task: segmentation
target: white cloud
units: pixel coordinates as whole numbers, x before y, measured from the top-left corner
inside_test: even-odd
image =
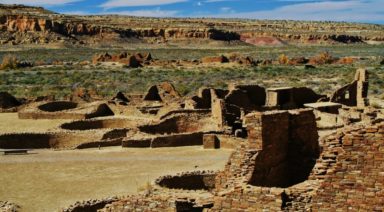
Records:
[[[364,21],[368,22],[379,21],[384,21],[384,13],[383,11],[384,5],[382,1],[366,0],[346,0],[342,1],[327,1],[304,3],[300,3],[284,6],[271,10],[249,12],[217,15],[212,15],[215,17],[246,18],[255,19],[277,19],[300,20],[339,21]]]
[[[120,7],[142,6],[148,6],[163,5],[176,3],[185,2],[189,0],[109,0],[106,2],[99,6],[102,7],[106,9],[108,9]]]
[[[221,7],[220,10],[221,12],[226,13],[234,13],[237,12],[230,7]]]
[[[58,5],[62,5],[75,2],[81,1],[83,0],[1,0],[0,3],[5,4],[17,4],[32,5],[45,6]]]
[[[149,10],[140,10],[122,11],[116,12],[100,13],[103,14],[107,14],[124,15],[132,16],[147,17],[172,17],[176,16],[179,12],[180,11],[168,10],[162,10],[159,8],[155,8],[157,9]]]

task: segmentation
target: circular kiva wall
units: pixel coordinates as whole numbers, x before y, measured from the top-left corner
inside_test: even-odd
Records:
[[[62,124],[61,127],[62,129],[71,130],[83,130],[102,129],[114,129],[129,128],[134,127],[137,123],[137,121],[135,121],[124,119],[103,119],[101,120],[83,120]]]
[[[55,102],[51,102],[43,104],[37,107],[40,109],[40,110],[48,112],[55,112],[72,109],[76,108],[78,104],[73,102],[65,101],[57,101]]]
[[[0,135],[0,149],[31,149],[54,148],[71,148],[79,145],[80,144],[95,140],[101,140],[101,136],[94,133],[88,133],[84,134],[76,133],[68,134],[70,133],[15,133],[9,134]]]
[[[210,190],[214,189],[215,185],[215,181],[216,173],[208,171],[209,172],[201,171],[197,171],[195,172],[191,172],[183,173],[176,175],[173,176],[169,175],[158,178],[155,183],[160,186],[163,187],[173,189],[196,190]]]

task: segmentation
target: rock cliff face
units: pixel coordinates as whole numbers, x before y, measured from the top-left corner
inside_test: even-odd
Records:
[[[161,42],[184,40],[192,41],[201,39],[225,41],[240,41],[255,45],[267,45],[284,44],[288,42],[303,43],[320,43],[324,42],[337,43],[353,43],[369,41],[375,41],[384,42],[384,37],[382,33],[384,27],[379,25],[338,23],[280,21],[283,23],[272,21],[243,21],[196,19],[161,19],[114,16],[73,16],[57,14],[37,7],[30,7],[18,5],[0,5],[0,44],[52,43],[58,42],[88,44],[115,42],[120,43],[125,39],[133,38],[140,42],[154,41]]]
[[[237,33],[218,30],[211,28],[194,29],[188,28],[128,28],[124,29],[120,28],[105,27],[98,25],[91,24],[86,21],[81,21],[59,20],[47,17],[36,17],[25,15],[0,15],[0,29],[3,33],[7,33],[11,35],[22,36],[28,33],[34,33],[41,36],[48,33],[53,33],[66,38],[82,40],[87,40],[83,38],[74,36],[84,36],[102,38],[115,37],[116,39],[121,38],[150,38],[173,39],[191,39],[189,38],[220,40],[226,41],[235,40],[239,40],[240,37]],[[14,43],[29,43],[24,39],[18,39],[22,41]],[[49,39],[48,42],[54,42],[58,40]],[[8,39],[9,41],[15,39]]]
[[[0,17],[0,25],[2,31],[15,32],[53,32],[64,35],[96,35],[101,34],[103,31],[102,27],[90,25],[86,23],[67,22],[63,22],[59,20],[55,20],[41,17],[41,18],[37,17],[33,17],[25,15],[4,15]]]

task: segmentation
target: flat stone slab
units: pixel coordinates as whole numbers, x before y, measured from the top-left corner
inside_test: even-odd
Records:
[[[331,102],[320,102],[316,103],[312,103],[304,104],[305,107],[312,108],[316,109],[321,108],[338,107],[341,108],[342,106],[342,104]]]
[[[276,88],[268,88],[267,91],[277,91],[290,90],[294,88],[290,87],[278,87]]]

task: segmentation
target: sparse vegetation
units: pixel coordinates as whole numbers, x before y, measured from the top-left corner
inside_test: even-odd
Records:
[[[19,62],[17,58],[15,56],[11,55],[5,55],[2,60],[2,63],[0,65],[0,70],[10,69],[14,69],[18,68],[19,64]]]
[[[289,60],[289,59],[285,54],[281,54],[278,59],[279,64],[284,64],[282,65],[287,64],[288,64]]]

